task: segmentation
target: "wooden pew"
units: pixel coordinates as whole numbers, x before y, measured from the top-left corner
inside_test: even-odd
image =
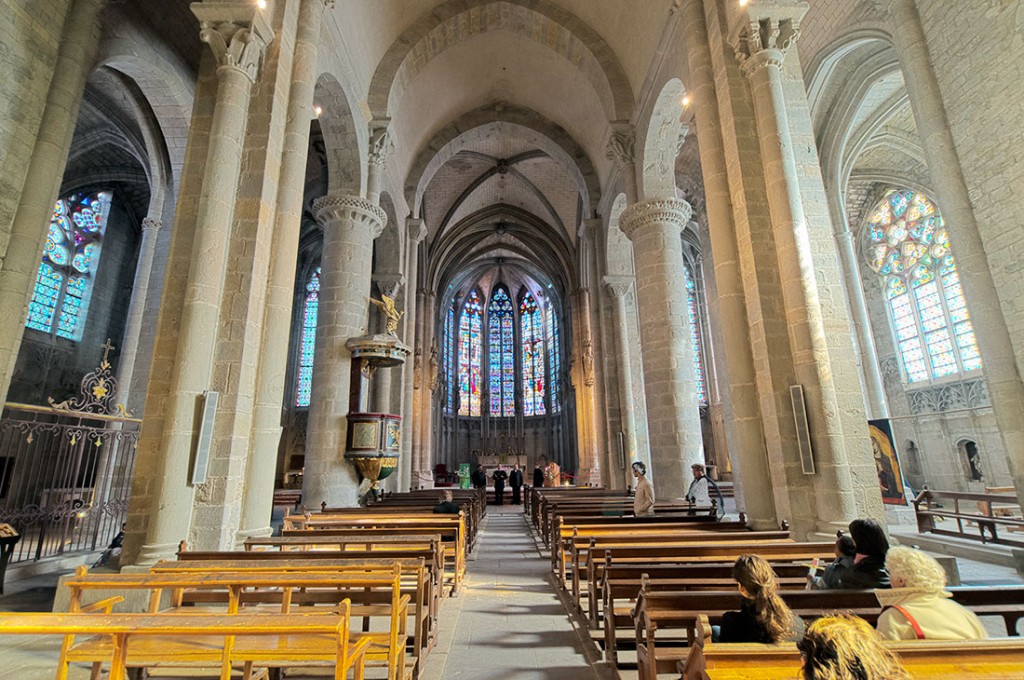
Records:
[[[587,581],[591,590],[588,601],[597,603],[601,606],[591,611],[591,628],[601,629],[604,635],[604,659],[614,666],[618,663],[618,632],[627,630],[630,649],[635,638],[633,611],[642,583],[647,582],[649,590],[726,590],[736,585],[731,575],[733,564],[707,564],[613,565],[609,556],[604,562],[595,562],[595,574]],[[781,586],[796,590],[806,586],[807,565],[802,563],[774,562],[772,567]],[[722,588],[709,588],[704,586],[711,583],[723,583]]]
[[[1019,638],[975,641],[885,641],[885,646],[899,657],[903,665],[914,678],[982,678],[992,680],[1017,680],[1024,676],[1024,643]],[[793,643],[771,645],[751,643],[712,643],[710,621],[704,614],[698,616],[696,643],[689,649],[686,661],[678,661],[678,670],[683,680],[772,680],[798,677],[802,664],[801,655]]]
[[[188,574],[192,575],[226,573],[231,575],[324,574],[354,578],[386,571],[390,574],[397,568],[400,580],[398,594],[408,599],[407,614],[412,620],[412,638],[413,674],[418,675],[425,659],[436,642],[436,631],[441,593],[440,586],[442,563],[435,556],[430,567],[423,556],[381,559],[352,558],[353,554],[321,551],[287,553],[288,560],[279,552],[191,552],[179,553],[179,560],[158,562],[150,571],[159,574]],[[362,618],[363,630],[368,632],[371,618],[388,617],[390,627],[394,628],[395,621],[392,617],[393,599],[385,594],[375,593],[368,587],[348,595],[354,600],[353,614]],[[337,599],[337,592],[308,591],[288,593],[288,605],[304,605],[329,604]],[[281,603],[281,594],[273,592],[246,593],[246,602]],[[192,606],[222,599],[219,595],[193,594],[187,600]],[[402,632],[408,628],[403,621]],[[180,607],[182,599],[174,601]]]
[[[221,680],[230,680],[233,667],[242,665],[245,680],[255,679],[254,666],[275,668],[311,665],[333,668],[335,680],[346,680],[351,669],[356,680],[363,679],[365,655],[371,642],[369,637],[351,640],[349,601],[342,600],[337,613],[325,615],[291,614],[212,614],[68,613],[0,613],[0,630],[4,634],[65,635],[56,676],[60,680],[66,680],[70,663],[87,663],[93,666],[93,676],[98,678],[102,664],[110,663],[109,680],[124,680],[128,668],[150,668],[170,665],[201,668],[218,668]]]
[[[387,665],[389,680],[412,677],[414,668],[406,672],[407,621],[409,614],[410,595],[401,593],[402,565],[378,565],[373,569],[365,566],[357,571],[316,571],[223,570],[206,564],[208,568],[187,570],[181,563],[174,562],[177,568],[130,574],[89,574],[83,566],[64,585],[70,590],[70,613],[80,612],[84,593],[91,591],[114,591],[141,590],[149,592],[149,614],[196,612],[199,606],[204,613],[226,614],[255,613],[266,615],[291,614],[295,612],[293,605],[325,604],[332,610],[343,598],[349,600],[351,612],[364,618],[363,631],[356,634],[370,640],[365,659]],[[384,619],[386,630],[370,632],[369,618]],[[167,599],[170,607],[162,606]]]
[[[543,537],[550,535],[552,524],[557,516],[565,518],[577,516],[620,517],[633,517],[633,500],[616,498],[612,500],[589,501],[585,502],[576,501],[545,504],[542,508],[538,527],[536,527]],[[654,508],[655,517],[667,514],[680,518],[675,521],[687,521],[683,518],[690,518],[690,521],[718,521],[717,506],[697,506],[682,502],[657,502]]]
[[[671,672],[687,653],[683,643],[694,644],[697,618],[703,613],[711,623],[720,623],[723,613],[740,609],[741,597],[736,589],[720,591],[657,591],[645,586],[641,588],[634,612],[639,680],[656,680],[656,672]],[[808,621],[836,611],[847,611],[875,623],[881,609],[873,590],[780,590],[780,595],[793,612]],[[1015,623],[1024,613],[1024,586],[1004,587],[950,587],[953,600],[980,615],[997,615]],[[1012,635],[1016,630],[1007,630]]]
[[[408,534],[439,534],[444,544],[446,559],[451,559],[453,574],[451,595],[457,595],[464,577],[467,552],[466,533],[464,515],[418,515],[414,516],[364,515],[340,515],[322,514],[292,515],[285,518],[285,526],[282,536],[305,535],[309,530],[322,535],[343,535],[369,532],[378,536],[388,536]]]

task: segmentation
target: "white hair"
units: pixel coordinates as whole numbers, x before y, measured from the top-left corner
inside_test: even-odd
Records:
[[[941,592],[947,584],[947,576],[945,571],[935,559],[919,550],[902,546],[895,546],[890,549],[886,556],[885,565],[895,588],[898,581],[904,587],[915,588],[933,592]]]

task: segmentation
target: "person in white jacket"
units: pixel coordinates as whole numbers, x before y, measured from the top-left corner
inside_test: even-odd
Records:
[[[883,639],[898,640],[952,640],[985,639],[988,635],[977,616],[972,612],[950,599],[951,595],[945,588],[947,582],[945,572],[938,562],[921,551],[897,545],[888,551],[885,562],[892,587],[875,591],[883,610],[877,622],[877,631]]]

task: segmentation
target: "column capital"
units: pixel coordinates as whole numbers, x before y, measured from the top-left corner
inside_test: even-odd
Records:
[[[405,276],[400,273],[381,273],[372,275],[372,281],[375,283],[382,294],[392,298],[396,297],[400,288],[405,285]]]
[[[407,217],[406,221],[408,238],[411,244],[416,245],[423,241],[428,232],[423,219],[411,217]]]
[[[606,147],[606,158],[613,161],[620,168],[633,165],[635,161],[635,129],[630,123],[611,123],[612,131]]]
[[[368,160],[370,164],[386,167],[389,153],[393,149],[393,145],[390,132],[390,119],[374,119],[369,125],[370,130],[369,135]]]
[[[157,232],[162,226],[162,219],[148,216],[142,220],[141,226],[142,232],[150,231]]]
[[[580,239],[593,238],[593,235],[599,231],[603,225],[603,220],[600,218],[586,218],[580,221],[581,223],[576,236]]]
[[[273,41],[274,33],[262,12],[253,2],[194,2],[190,8],[200,23],[200,40],[209,45],[218,63],[218,72],[222,69],[240,70],[253,84],[257,77],[265,48]]]
[[[632,241],[639,232],[649,226],[661,224],[670,224],[676,230],[681,233],[690,219],[692,212],[692,208],[689,203],[684,200],[676,198],[656,199],[635,203],[624,210],[619,219],[619,228]]]
[[[786,53],[795,43],[799,36],[800,22],[810,7],[806,0],[758,0],[744,8],[735,10],[731,23],[729,41],[735,52],[737,58],[748,76],[765,66],[781,66]]]
[[[623,299],[628,293],[633,284],[635,277],[630,275],[605,275],[602,280],[613,297],[617,299]]]
[[[354,226],[362,226],[369,230],[373,238],[377,238],[382,232],[387,222],[387,216],[383,209],[361,197],[343,194],[329,194],[313,201],[312,207],[317,224],[324,230],[336,223],[348,223]]]

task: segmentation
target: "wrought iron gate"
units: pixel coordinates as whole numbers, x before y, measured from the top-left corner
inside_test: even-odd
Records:
[[[12,563],[103,549],[120,530],[126,515],[141,420],[130,417],[116,400],[116,381],[105,356],[99,368],[83,377],[78,397],[57,403],[50,397],[48,406],[6,403],[0,423],[0,522],[12,525],[22,535],[11,558]]]

